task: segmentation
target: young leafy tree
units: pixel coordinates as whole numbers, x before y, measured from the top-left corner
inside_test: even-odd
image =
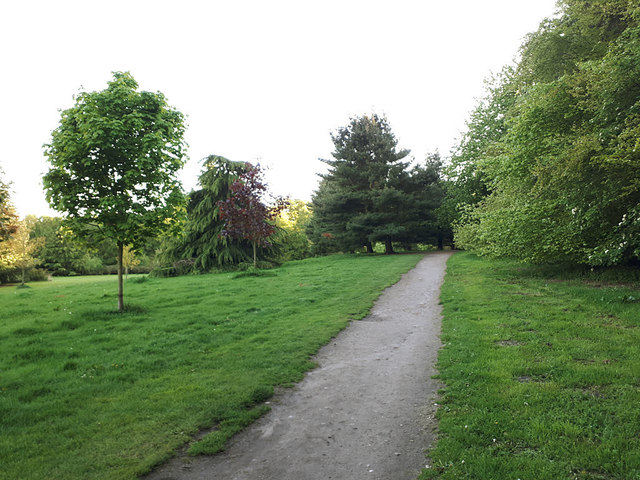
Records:
[[[308,226],[312,216],[312,214],[309,203],[301,200],[294,199],[289,201],[288,207],[279,214],[275,221],[275,225],[279,228],[279,232],[273,240],[279,247],[278,257],[285,261],[302,259],[308,257],[311,252],[311,244],[306,232]]]
[[[30,233],[32,226],[32,222],[23,220],[17,223],[17,230],[8,242],[8,249],[10,253],[10,259],[12,266],[20,271],[21,286],[25,286],[26,272],[36,266],[38,262],[33,253],[42,245],[44,239],[34,239],[30,238]]]
[[[83,92],[78,95],[74,106],[62,112],[60,124],[53,132],[51,142],[44,147],[51,166],[43,181],[49,202],[53,208],[66,213],[68,221],[76,234],[85,235],[94,227],[118,246],[118,311],[123,309],[122,255],[125,245],[140,246],[146,238],[171,227],[184,209],[184,196],[176,176],[177,172],[184,164],[184,119],[182,114],[169,106],[163,94],[137,90],[139,85],[129,73],[116,72],[105,90],[96,92]]]
[[[275,220],[279,213],[287,207],[288,201],[280,197],[275,198],[274,204],[270,206],[264,203],[263,198],[267,191],[267,187],[262,178],[262,172],[259,165],[255,166],[247,164],[247,170],[231,185],[229,198],[218,202],[220,217],[224,222],[224,228],[221,233],[224,237],[248,240],[252,243],[254,269],[257,265],[257,247],[270,245],[269,239],[276,232]]]
[[[122,262],[125,273],[125,277],[129,278],[128,277],[129,269],[134,267],[140,264],[140,259],[136,258],[135,252],[132,248],[128,245],[123,248]]]

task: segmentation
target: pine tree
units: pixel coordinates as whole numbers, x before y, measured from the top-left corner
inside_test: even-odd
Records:
[[[313,208],[314,215],[309,231],[319,253],[340,250],[352,251],[365,247],[370,253],[374,242],[384,242],[386,254],[393,253],[393,242],[414,243],[432,237],[435,224],[433,212],[441,200],[442,194],[431,187],[439,181],[439,164],[409,167],[409,162],[403,161],[409,154],[408,150],[397,148],[397,141],[386,118],[375,115],[352,118],[349,125],[340,129],[332,137],[335,146],[334,159],[323,160],[330,168],[328,173],[322,176],[322,181],[313,198]]]

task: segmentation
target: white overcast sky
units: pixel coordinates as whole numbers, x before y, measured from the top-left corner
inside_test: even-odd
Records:
[[[373,112],[386,115],[401,147],[410,149],[417,161],[436,150],[447,157],[478,98],[483,95],[483,79],[513,60],[524,37],[555,11],[555,0],[426,0],[220,1],[170,0],[50,1],[11,0],[0,3],[0,142],[0,166],[4,171],[3,180],[12,182],[12,200],[20,215],[55,215],[46,202],[40,177],[48,168],[42,148],[59,122],[60,110],[73,106],[73,96],[82,88],[88,91],[105,89],[112,71],[130,71],[143,90],[162,91],[171,105],[187,116],[188,163],[180,175],[186,192],[196,187],[201,159],[212,153],[238,161],[259,162],[268,168],[267,179],[272,193],[309,200],[324,166],[317,158],[329,158],[332,151],[330,133],[347,124],[350,117]]]

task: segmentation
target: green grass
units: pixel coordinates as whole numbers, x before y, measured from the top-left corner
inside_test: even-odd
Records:
[[[220,451],[230,436],[266,411],[263,401],[272,395],[274,386],[298,382],[312,365],[309,357],[341,330],[350,319],[364,317],[383,288],[395,282],[422,257],[414,255],[395,256],[333,256],[289,263],[267,275],[235,278],[233,273],[162,279],[131,277],[125,285],[126,313],[116,313],[116,277],[60,278],[52,282],[33,283],[31,289],[0,288],[0,454],[3,479],[131,479],[171,456],[178,447],[189,444],[196,433],[211,426],[217,429],[189,447],[192,454]]]
[[[457,254],[450,259],[441,297],[444,306],[443,345],[438,362],[441,379],[445,384],[438,412],[440,433],[436,448],[430,452],[431,468],[424,470],[420,479],[545,480],[571,479],[586,480],[616,479],[625,480],[640,479],[640,291],[632,286],[603,284],[583,275],[573,279],[554,270],[480,258],[467,254]]]

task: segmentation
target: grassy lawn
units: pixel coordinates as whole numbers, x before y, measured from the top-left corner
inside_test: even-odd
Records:
[[[301,379],[305,371],[313,367],[310,357],[353,318],[363,318],[383,288],[394,283],[422,257],[415,255],[367,257],[335,256],[292,262],[259,277],[237,277],[233,273],[161,279],[131,276],[124,289],[129,311],[116,315],[116,277],[63,278],[32,285],[33,289],[0,288],[0,454],[3,479],[132,479],[173,454],[174,449],[189,442],[195,432],[216,425],[218,429],[190,447],[192,453],[213,452],[223,448],[227,438],[266,410],[262,402],[272,394],[274,385],[288,385]]]
[[[457,254],[450,259],[441,298],[444,305],[443,347],[439,356],[440,378],[445,384],[439,408],[440,436],[435,450],[431,452],[431,468],[423,470],[422,479],[542,480],[573,479],[585,480],[616,479],[640,479],[640,291],[632,286],[615,286],[569,273],[480,258],[467,254]]]

